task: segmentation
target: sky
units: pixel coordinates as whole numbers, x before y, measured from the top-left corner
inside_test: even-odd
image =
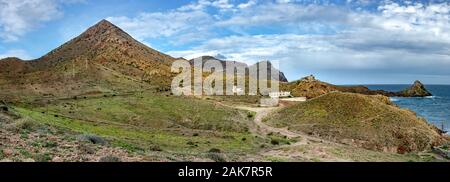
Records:
[[[38,58],[67,41],[75,37],[100,20],[106,19],[120,27],[136,39],[157,50],[175,57],[193,58],[204,55],[219,56],[223,59],[251,63],[264,60],[268,60],[280,63],[280,68],[289,80],[296,80],[311,74],[324,81],[336,84],[409,84],[416,80],[420,80],[426,84],[450,84],[450,2],[443,0],[417,1],[323,0],[143,0],[0,0],[0,58],[13,56],[28,60]]]

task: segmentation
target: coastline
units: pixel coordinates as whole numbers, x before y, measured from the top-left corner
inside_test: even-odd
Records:
[[[434,96],[416,97],[389,97],[390,101],[394,103],[400,107],[405,109],[409,109],[417,113],[417,115],[426,119],[428,123],[432,124],[438,128],[446,131],[450,131],[450,114],[446,114],[443,110],[450,105],[450,95],[448,95],[446,91],[450,89],[450,85],[440,84],[427,84],[426,86]],[[407,87],[409,85],[403,84],[381,84],[377,85],[364,85],[371,89],[385,89],[389,91],[397,91]],[[444,128],[442,128],[442,123],[444,123]]]

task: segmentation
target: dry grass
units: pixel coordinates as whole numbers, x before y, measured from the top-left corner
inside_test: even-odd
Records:
[[[293,131],[298,131],[330,140],[362,147],[369,149],[381,151],[405,153],[406,152],[426,150],[442,142],[442,138],[433,127],[428,124],[425,120],[417,117],[413,112],[401,109],[393,105],[388,105],[389,101],[386,97],[380,96],[367,96],[358,94],[342,93],[332,93],[310,100],[304,103],[293,106],[280,111],[267,120],[267,123],[279,127],[288,127]]]

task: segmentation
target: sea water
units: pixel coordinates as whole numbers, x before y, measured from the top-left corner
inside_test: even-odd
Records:
[[[403,108],[407,108],[416,112],[420,116],[425,118],[429,122],[440,128],[444,125],[444,129],[449,132],[450,126],[450,85],[426,85],[427,90],[432,93],[433,96],[421,98],[409,98],[395,97],[391,97],[391,101]],[[366,85],[372,90],[399,91],[409,87],[411,85]]]

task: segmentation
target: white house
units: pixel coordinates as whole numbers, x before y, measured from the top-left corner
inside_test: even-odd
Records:
[[[233,94],[235,94],[239,95],[245,92],[243,90],[242,88],[238,88],[238,87],[234,85],[233,88]]]
[[[291,93],[289,92],[270,92],[269,95],[271,98],[275,98],[286,97],[290,97],[291,95]]]

